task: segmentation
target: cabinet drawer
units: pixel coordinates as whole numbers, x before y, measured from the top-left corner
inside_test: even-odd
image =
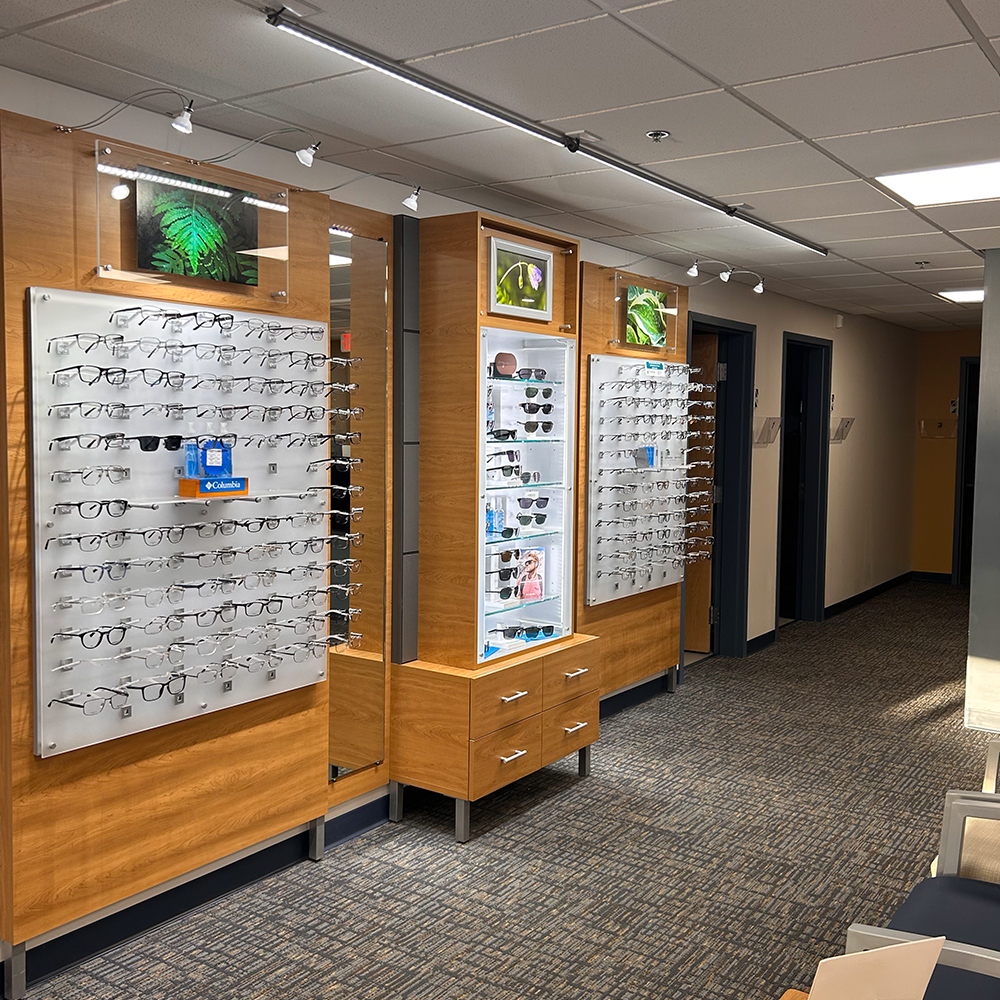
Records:
[[[596,741],[599,736],[599,692],[593,691],[546,711],[542,714],[542,767]]]
[[[563,703],[584,693],[597,689],[600,681],[596,643],[588,642],[545,656],[543,662],[543,710]]]
[[[475,800],[538,769],[541,765],[541,735],[542,717],[539,715],[514,724],[476,740],[472,740],[469,745],[470,763],[470,799]]]
[[[471,684],[470,737],[474,739],[536,714],[542,710],[542,668],[541,659],[532,661],[496,671],[474,679]]]

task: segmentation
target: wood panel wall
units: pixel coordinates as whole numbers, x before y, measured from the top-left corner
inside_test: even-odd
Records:
[[[0,111],[0,208],[2,212],[5,411],[3,458],[6,489],[0,499],[0,881],[0,938],[18,943],[324,814],[331,798],[327,782],[329,715],[327,684],[321,684],[45,760],[33,756],[31,563],[26,430],[26,288],[35,285],[189,302],[211,308],[244,308],[324,322],[329,316],[328,228],[331,204],[325,195],[300,191],[290,196],[288,301],[274,303],[229,292],[96,279],[96,234],[93,135],[57,133],[51,124]],[[231,172],[231,183],[252,185],[257,179]]]
[[[611,343],[615,338],[615,310],[624,304],[615,302],[615,274],[656,291],[677,287],[648,278],[583,261],[581,279],[578,472],[577,575],[576,631],[599,636],[597,654],[601,664],[602,691],[604,695],[676,665],[680,657],[680,584],[593,606],[586,605],[587,481],[587,402],[589,391],[589,354],[611,354],[650,360],[654,354]],[[684,363],[686,359],[688,289],[678,287],[677,352],[655,356],[661,360]]]

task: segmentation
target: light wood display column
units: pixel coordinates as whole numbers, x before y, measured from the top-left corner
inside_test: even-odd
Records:
[[[485,500],[496,479],[483,476],[484,390],[482,339],[486,330],[524,334],[543,346],[524,350],[518,364],[539,364],[525,359],[566,347],[567,337],[575,354],[578,321],[579,243],[567,238],[477,212],[421,221],[421,311],[419,660],[392,666],[391,707],[390,818],[401,818],[401,786],[410,784],[456,797],[456,839],[469,838],[469,803],[572,752],[579,750],[581,774],[589,771],[589,746],[599,737],[598,673],[592,636],[573,633],[573,552],[567,552],[563,612],[534,610],[534,621],[553,621],[549,633],[507,643],[483,638],[511,620],[503,611],[489,610],[483,626],[483,611],[497,603],[484,592],[508,586],[494,569],[484,571],[482,552]],[[505,315],[489,308],[491,237],[553,255],[547,290],[552,319]],[[553,399],[557,409],[517,411],[523,421],[551,419],[550,434],[572,440],[577,416],[569,379],[563,386],[549,374],[536,377],[547,396],[525,394],[525,401]],[[572,536],[574,512],[572,459],[566,485],[546,491],[545,475],[537,493],[553,492],[547,516]],[[515,450],[527,469],[536,466],[545,442],[541,426],[510,441],[488,439],[488,451]],[[524,549],[537,534],[533,524],[510,540],[510,547]],[[551,575],[546,594],[555,586],[560,540],[549,549]],[[505,383],[513,392],[532,383],[530,377]],[[566,413],[558,412],[560,394],[566,397]],[[508,395],[504,427],[512,409]]]

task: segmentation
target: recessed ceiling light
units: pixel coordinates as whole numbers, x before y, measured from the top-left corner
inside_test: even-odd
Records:
[[[952,302],[961,303],[972,303],[983,302],[985,297],[985,293],[984,289],[968,289],[962,290],[943,291],[938,294],[942,297]]]
[[[880,176],[875,179],[903,197],[914,206],[920,206],[977,201],[1000,198],[1000,161]]]
[[[670,132],[666,130],[656,129],[645,132],[647,138],[651,139],[655,144],[670,136]]]

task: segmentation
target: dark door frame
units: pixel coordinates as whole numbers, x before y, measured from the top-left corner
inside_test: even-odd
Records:
[[[799,552],[800,566],[800,592],[797,602],[800,620],[821,621],[825,619],[825,569],[826,565],[830,422],[832,379],[833,341],[785,331],[783,335],[782,353],[781,408],[781,423],[779,463],[775,606],[775,637],[779,635],[781,571],[781,498],[783,494],[783,476],[787,423],[785,409],[786,364],[789,344],[795,343],[817,348],[821,351],[821,366],[814,387],[822,404],[818,427],[813,426],[813,446],[807,450],[805,477],[807,494],[806,515]]]
[[[980,363],[980,356],[962,356],[960,360],[960,377],[958,421],[956,451],[956,469],[952,567],[951,584],[956,585],[960,584],[961,568],[961,542],[965,527],[964,522],[964,491],[966,446],[969,427],[969,414],[967,405],[970,371],[974,365],[978,370]]]
[[[719,613],[712,644],[714,654],[740,657],[747,656],[750,516],[750,486],[753,428],[756,326],[723,318],[688,312],[688,353],[694,332],[719,334],[719,362],[727,365],[726,391],[717,393],[716,428],[716,484],[722,491],[715,510],[712,603]],[[682,584],[681,629],[681,657],[683,661],[684,634],[683,629],[685,596]],[[715,382],[716,373],[701,373],[702,381]]]

